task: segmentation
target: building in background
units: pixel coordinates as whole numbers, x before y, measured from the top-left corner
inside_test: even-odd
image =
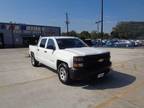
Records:
[[[4,48],[19,47],[28,47],[30,43],[31,44],[36,44],[40,36],[60,36],[61,32],[61,28],[59,27],[46,26],[38,25],[21,24],[11,23],[0,23],[0,48]]]

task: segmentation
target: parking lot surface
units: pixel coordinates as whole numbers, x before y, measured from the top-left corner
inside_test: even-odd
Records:
[[[30,59],[28,56],[28,49],[0,49],[0,108],[144,108],[144,91],[143,93],[144,85],[144,48],[132,49],[127,49],[105,48],[105,50],[111,51],[111,58],[113,63],[112,71],[108,76],[103,79],[90,81],[77,81],[73,84],[69,86],[61,84],[58,78],[56,73],[48,69],[48,67],[42,66],[35,68],[31,66]]]

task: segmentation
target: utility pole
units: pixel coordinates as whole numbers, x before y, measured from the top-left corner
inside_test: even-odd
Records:
[[[97,30],[99,33],[99,24],[101,24],[101,40],[103,40],[103,36],[104,38],[103,34],[104,35],[103,29],[104,27],[103,28],[104,24],[103,21],[104,23],[104,17],[103,19],[104,14],[103,10],[104,12],[103,6],[104,8],[104,4],[103,0],[101,0],[101,8],[100,12],[101,10],[100,14],[101,12],[101,17],[99,21],[96,22],[97,26]]]
[[[68,14],[66,11],[66,21],[67,31],[67,35],[69,35],[69,23],[70,25]]]
[[[94,23],[97,25],[97,30],[98,38],[100,38],[99,33],[99,26],[101,22],[102,21],[98,21]]]
[[[103,41],[103,34],[104,36],[103,29],[103,20],[104,22],[103,13],[103,0],[101,0],[101,37]]]

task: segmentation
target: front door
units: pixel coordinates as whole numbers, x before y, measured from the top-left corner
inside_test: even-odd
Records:
[[[47,65],[52,68],[55,69],[56,69],[56,65],[55,52],[55,47],[56,49],[55,44],[53,40],[54,39],[49,39],[47,44],[45,54],[44,54],[46,65]]]

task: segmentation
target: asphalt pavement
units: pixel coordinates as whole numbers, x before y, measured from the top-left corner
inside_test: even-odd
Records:
[[[31,66],[30,59],[28,56],[28,49],[24,48],[19,49],[0,49],[0,108],[144,108],[144,91],[143,93],[144,85],[144,49],[142,48],[135,49],[103,48],[111,52],[111,57],[113,64],[111,73],[103,79],[90,81],[75,81],[71,86],[64,85],[60,82],[56,73],[47,67],[42,65],[36,68]]]

